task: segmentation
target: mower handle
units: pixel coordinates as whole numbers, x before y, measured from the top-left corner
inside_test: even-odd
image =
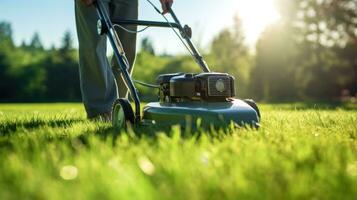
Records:
[[[204,72],[210,72],[210,70],[207,64],[198,50],[191,40],[191,34],[193,33],[187,33],[187,31],[185,31],[186,27],[190,29],[187,25],[184,28],[181,24],[178,18],[175,13],[171,7],[169,3],[167,3],[166,6],[170,15],[178,26],[180,30],[181,34],[190,48],[197,63],[201,68]]]
[[[118,20],[113,20],[112,22],[113,24],[126,25],[143,26],[155,27],[168,28],[175,28],[181,31],[180,26],[179,24],[175,23],[160,22],[154,21],[138,20],[124,19],[120,19]]]
[[[129,63],[125,55],[125,53],[122,44],[108,15],[101,1],[102,0],[97,0],[93,2],[93,4],[97,11],[101,24],[101,26],[104,26],[106,30],[103,34],[105,33],[106,34],[113,49],[114,56],[116,59],[119,65],[119,69],[124,79],[124,83],[125,83],[135,104],[135,122],[137,122],[141,121],[141,116],[140,101],[138,93],[136,88],[131,78],[131,76],[129,72],[128,71],[129,67]]]
[[[159,27],[168,28],[175,28],[179,30],[183,39],[184,39],[186,43],[191,51],[194,58],[196,62],[204,72],[210,72],[210,70],[202,55],[201,55],[196,47],[191,40],[192,32],[190,27],[186,25],[183,27],[175,13],[171,7],[169,3],[166,4],[168,11],[174,21],[174,23],[170,22],[160,22],[152,21],[134,20],[126,19],[113,21],[114,24],[126,25],[147,26]]]

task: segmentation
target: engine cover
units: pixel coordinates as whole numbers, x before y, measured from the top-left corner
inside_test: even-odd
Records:
[[[178,73],[174,74],[168,74],[162,75],[158,77],[157,81],[160,86],[159,98],[161,102],[174,102],[197,101],[211,101],[215,102],[226,101],[228,100],[226,99],[235,97],[234,77],[229,75],[225,73],[211,73],[191,74]]]

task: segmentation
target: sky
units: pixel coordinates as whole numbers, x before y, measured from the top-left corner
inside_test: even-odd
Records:
[[[175,0],[173,8],[180,20],[182,24],[189,24],[193,29],[193,39],[200,47],[207,48],[211,40],[224,28],[232,25],[234,16],[238,15],[242,20],[246,36],[246,41],[249,46],[253,48],[259,36],[266,26],[279,19],[279,15],[274,5],[274,0]],[[13,29],[15,42],[20,45],[22,41],[28,42],[34,33],[38,32],[45,47],[49,47],[53,45],[59,46],[64,32],[68,31],[72,32],[75,39],[75,45],[77,46],[76,32],[74,14],[74,0],[0,0],[0,21],[7,21],[11,23]],[[144,37],[149,37],[153,42],[156,52],[173,54],[177,53],[181,53],[185,51],[179,41],[170,29],[164,29],[150,28],[139,35],[139,40]],[[139,19],[163,21],[162,17],[155,12],[145,0],[139,0]],[[159,7],[159,0],[150,0],[156,3]]]

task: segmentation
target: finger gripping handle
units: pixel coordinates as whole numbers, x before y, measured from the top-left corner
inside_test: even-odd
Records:
[[[171,12],[171,8],[172,4],[170,2],[166,2],[165,4],[166,8],[169,12]]]

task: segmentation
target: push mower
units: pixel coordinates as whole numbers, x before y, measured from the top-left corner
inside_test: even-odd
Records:
[[[260,112],[256,104],[253,100],[243,100],[235,99],[235,78],[227,73],[223,73],[211,72],[207,64],[191,40],[192,33],[191,29],[188,25],[182,26],[180,22],[172,9],[170,7],[169,12],[174,22],[170,22],[152,2],[148,0],[155,10],[163,16],[166,22],[149,21],[125,19],[112,22],[101,0],[96,0],[95,5],[99,18],[97,24],[98,30],[98,34],[107,36],[119,65],[119,69],[127,87],[131,98],[136,108],[133,110],[129,100],[124,98],[119,99],[113,104],[112,121],[114,127],[119,129],[125,127],[128,123],[134,125],[146,125],[150,124],[163,126],[180,125],[184,127],[190,126],[194,126],[199,120],[201,125],[206,127],[227,125],[232,123],[241,126],[259,127],[260,117]],[[125,30],[126,25],[153,27],[171,28],[176,34],[188,50],[196,62],[203,72],[198,74],[186,73],[161,74],[157,79],[158,98],[160,101],[147,104],[143,109],[143,115],[141,115],[141,104],[137,90],[129,72],[129,64],[119,38],[115,30],[115,26],[119,26]]]

